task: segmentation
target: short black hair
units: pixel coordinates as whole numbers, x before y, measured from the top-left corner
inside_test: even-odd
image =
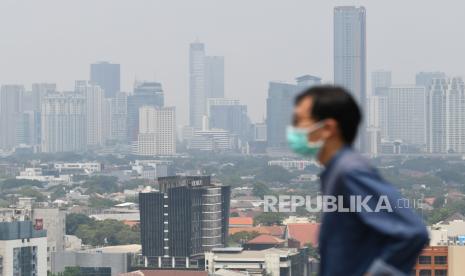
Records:
[[[297,105],[306,98],[310,96],[313,101],[313,105],[310,111],[311,117],[317,120],[322,120],[331,118],[337,121],[343,139],[348,145],[352,145],[356,137],[358,128],[362,118],[361,110],[353,97],[347,90],[341,87],[329,85],[324,85],[322,86],[316,86],[303,91],[295,98],[295,105]]]

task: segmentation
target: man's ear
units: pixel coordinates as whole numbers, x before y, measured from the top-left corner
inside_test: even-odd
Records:
[[[331,118],[325,120],[325,127],[328,133],[328,137],[327,138],[331,137],[335,135],[338,135],[339,132],[338,123],[337,121]]]

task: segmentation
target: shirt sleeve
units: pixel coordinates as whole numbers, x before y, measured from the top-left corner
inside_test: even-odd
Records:
[[[358,197],[362,199],[371,198],[365,202],[369,208],[360,208],[356,213],[357,217],[367,226],[386,238],[387,242],[379,258],[371,266],[369,272],[373,275],[379,275],[374,272],[381,273],[383,269],[397,269],[400,273],[386,274],[382,275],[401,275],[410,273],[415,263],[417,257],[423,248],[429,242],[428,233],[425,226],[422,221],[412,210],[408,205],[409,201],[401,196],[399,192],[391,185],[386,182],[375,172],[354,170],[344,175],[344,187],[346,195]]]

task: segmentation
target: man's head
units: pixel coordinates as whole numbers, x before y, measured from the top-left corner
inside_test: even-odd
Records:
[[[319,158],[324,163],[325,156],[321,156],[332,152],[345,145],[352,145],[357,135],[357,130],[361,120],[361,113],[359,108],[353,97],[343,88],[332,86],[317,86],[304,91],[296,97],[293,126],[300,129],[314,129],[308,136],[308,142],[314,142],[323,141],[324,145],[320,151]]]

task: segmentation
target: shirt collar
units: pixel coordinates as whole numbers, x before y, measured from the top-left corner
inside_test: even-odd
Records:
[[[320,175],[320,178],[323,183],[329,174],[330,174],[334,167],[335,163],[340,159],[344,152],[345,152],[351,149],[351,147],[349,146],[345,146],[340,149],[337,152],[330,160],[324,168],[324,169]]]

